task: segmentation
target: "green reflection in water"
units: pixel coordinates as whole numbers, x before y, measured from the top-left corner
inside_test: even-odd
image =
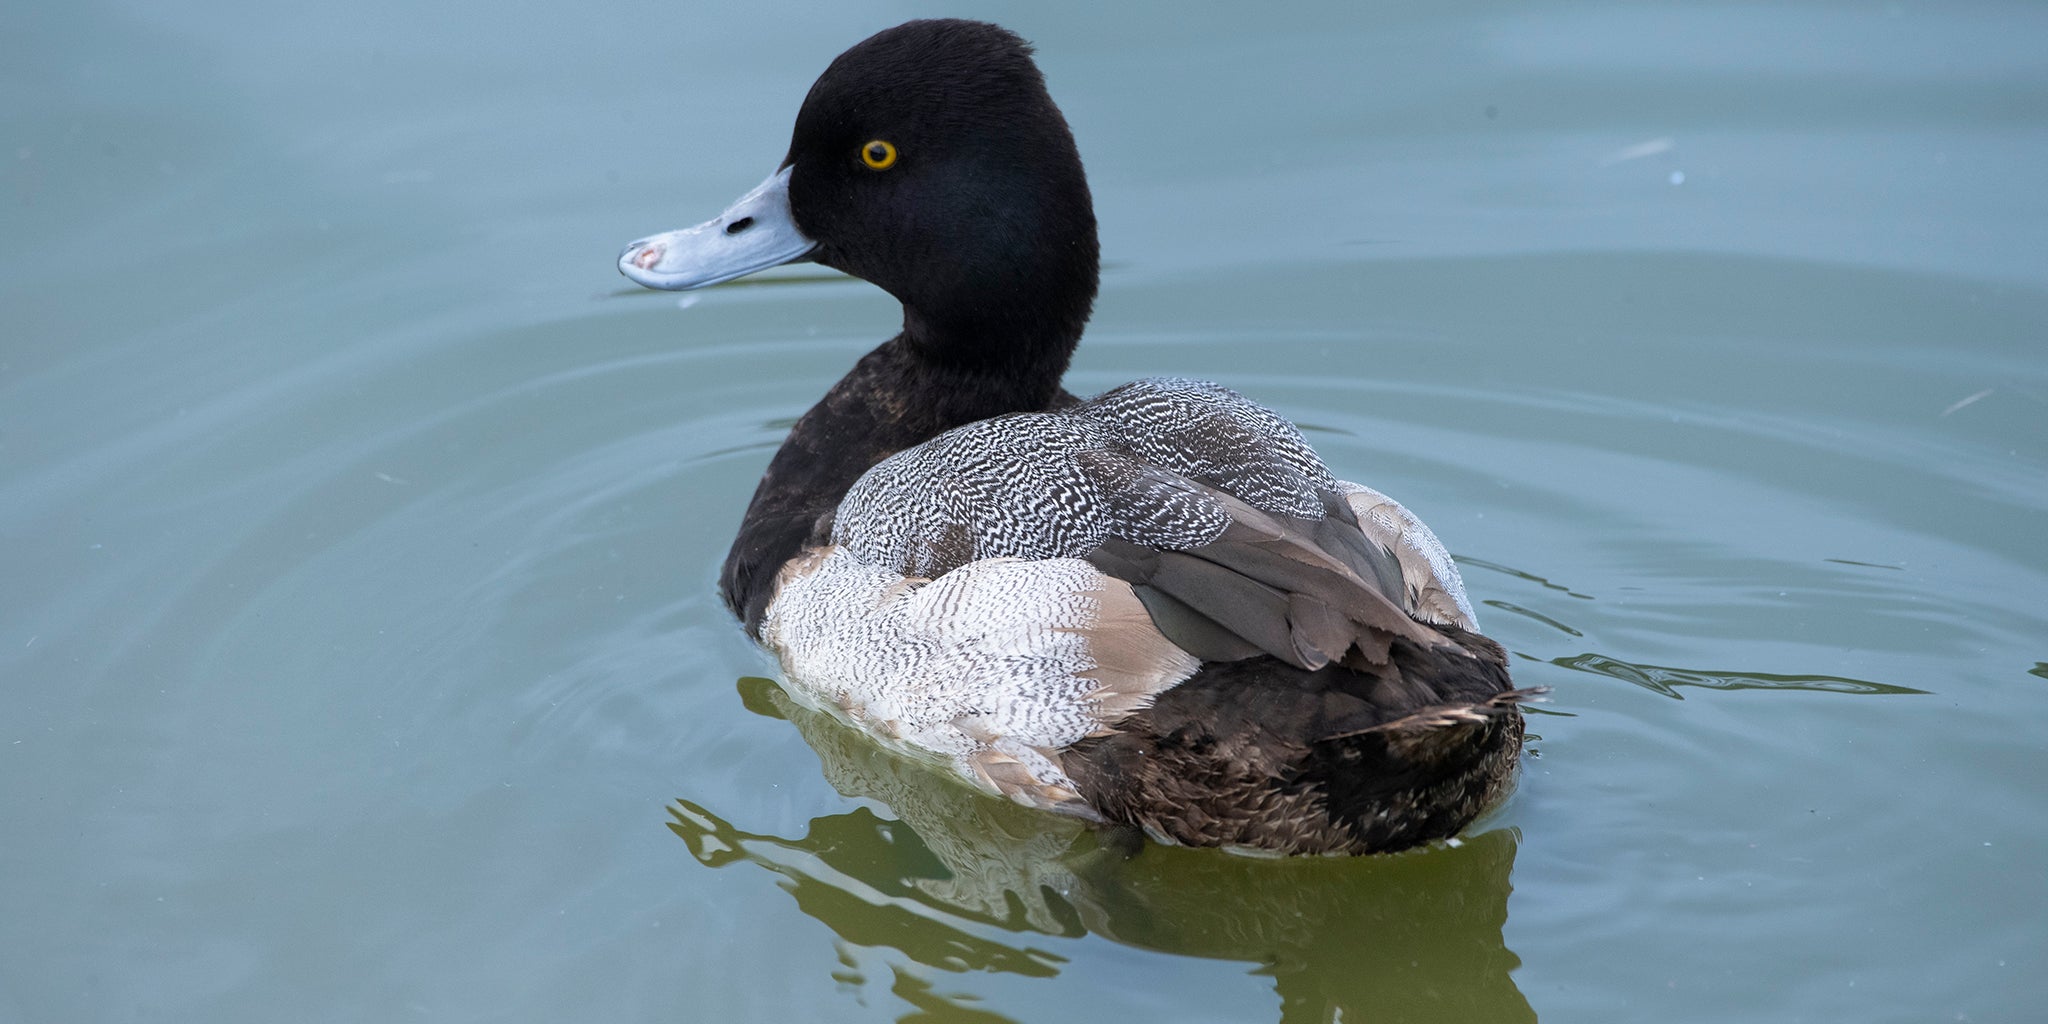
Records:
[[[1162,953],[1244,962],[1273,982],[1283,1022],[1388,1019],[1533,1021],[1536,1017],[1510,976],[1520,961],[1504,944],[1502,933],[1518,837],[1511,829],[1485,832],[1455,844],[1381,857],[1269,860],[1145,844],[1134,857],[1119,853],[1082,825],[984,796],[918,764],[889,754],[834,719],[797,705],[766,679],[742,679],[740,689],[749,708],[791,721],[820,756],[827,777],[843,795],[882,801],[900,818],[892,821],[863,808],[813,819],[805,835],[794,839],[741,831],[695,801],[677,800],[667,826],[710,868],[748,862],[777,875],[803,911],[850,945],[896,950],[917,964],[947,972],[995,971],[1040,978],[1055,978],[1071,960],[1019,937],[1034,934],[1067,941],[1091,934]],[[890,991],[918,1009],[910,1019],[1004,1019],[897,967]]]
[[[896,970],[891,988],[892,993],[916,1008],[916,1012],[898,1018],[898,1024],[981,1024],[1014,1024],[1011,1018],[986,1010],[960,1004],[975,997],[969,995],[940,993],[931,982],[907,971]]]
[[[1684,669],[1635,663],[1595,653],[1588,653],[1549,660],[1552,665],[1623,680],[1673,699],[1683,699],[1678,687],[1693,687],[1720,690],[1790,690],[1875,695],[1921,695],[1930,692],[1903,686],[1829,675],[1791,675]]]
[[[2029,670],[2028,674],[2046,679],[2048,679],[2048,662],[2036,662],[2033,667]]]

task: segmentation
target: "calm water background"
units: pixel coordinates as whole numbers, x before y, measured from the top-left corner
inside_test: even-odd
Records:
[[[1157,5],[355,3],[10,3],[0,17],[0,1021],[733,1020],[2040,1020],[2048,969],[2048,6],[2017,3],[1336,3],[1250,15]],[[1033,38],[1091,169],[1109,269],[1074,389],[1160,372],[1218,378],[1302,421],[1333,466],[1409,502],[1445,537],[1522,684],[1554,687],[1520,794],[1456,846],[1364,861],[1273,863],[1157,848],[1123,864],[1052,826],[923,777],[790,710],[712,591],[716,568],[755,478],[789,422],[896,320],[881,292],[815,271],[689,298],[632,291],[611,267],[624,240],[709,216],[775,166],[803,91],[833,55],[873,30],[927,12],[992,17]]]

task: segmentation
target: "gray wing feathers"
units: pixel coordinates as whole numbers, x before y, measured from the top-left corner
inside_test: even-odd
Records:
[[[1346,481],[1338,481],[1337,490],[1344,495],[1366,537],[1394,553],[1406,582],[1404,600],[1408,611],[1427,622],[1478,632],[1476,618],[1454,560],[1428,526],[1402,505],[1374,489]]]
[[[1394,637],[1431,646],[1447,642],[1440,634],[1414,620],[1389,596],[1402,594],[1398,586],[1384,591],[1376,581],[1382,568],[1348,559],[1351,545],[1333,551],[1317,542],[1323,521],[1272,516],[1219,493],[1215,499],[1232,513],[1232,524],[1213,542],[1181,551],[1161,551],[1110,537],[1088,558],[1108,574],[1131,583],[1150,608],[1158,597],[1168,599],[1169,617],[1158,620],[1161,631],[1190,650],[1203,652],[1217,644],[1219,632],[1307,671],[1334,662],[1384,666]],[[1374,562],[1391,563],[1392,555],[1381,551]],[[1356,549],[1369,548],[1361,537]]]

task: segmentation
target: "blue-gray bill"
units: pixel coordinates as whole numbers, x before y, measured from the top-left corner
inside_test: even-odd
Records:
[[[650,236],[630,243],[620,255],[618,266],[624,275],[645,287],[666,290],[689,290],[728,281],[768,268],[804,259],[816,245],[796,227],[790,211],[788,189],[791,167],[785,166],[738,200],[717,217],[695,226]]]

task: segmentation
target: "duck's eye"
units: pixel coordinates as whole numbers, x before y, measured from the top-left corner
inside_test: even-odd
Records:
[[[861,149],[861,159],[866,166],[875,170],[885,170],[893,166],[898,156],[896,148],[890,142],[877,139],[865,143]]]

